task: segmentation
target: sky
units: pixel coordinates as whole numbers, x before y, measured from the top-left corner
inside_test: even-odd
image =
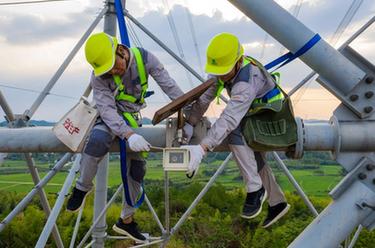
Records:
[[[32,105],[39,94],[31,91],[41,91],[49,81],[67,56],[103,7],[103,0],[69,0],[71,1],[37,4],[5,6],[0,4],[0,89],[15,114],[21,114]],[[210,39],[216,34],[222,32],[230,32],[238,36],[245,49],[245,53],[254,57],[265,63],[269,62],[287,51],[275,40],[227,1],[220,0],[126,0],[126,7],[133,16],[176,53],[178,52],[167,18],[168,13],[172,14],[187,63],[203,76],[201,64],[205,64],[205,50]],[[48,95],[32,119],[40,120],[57,121],[76,103],[88,84],[91,70],[84,57],[83,49],[81,49],[51,91],[54,95]],[[275,1],[292,14],[296,14],[296,4],[301,3],[297,19],[329,41],[353,0],[280,0]],[[316,83],[312,82],[295,94],[293,102],[296,115],[306,119],[329,119],[339,102],[336,98]],[[133,24],[132,26],[142,46],[156,55],[185,93],[194,86],[198,86],[200,82],[192,76],[189,82],[185,69]],[[336,48],[375,14],[375,0],[363,0],[362,4],[336,45]],[[311,69],[298,59],[280,70],[282,74],[281,85],[288,91],[310,73]],[[375,24],[354,41],[351,46],[369,61],[375,64]],[[169,101],[154,81],[150,80],[149,88],[157,93],[147,100],[148,106],[143,115],[152,118],[154,112]],[[218,116],[225,104],[218,105],[212,104],[207,115],[213,117]],[[189,15],[192,21],[196,40],[195,45],[189,22]],[[100,32],[103,28],[103,21],[101,21],[94,32]],[[8,86],[29,89],[25,91],[13,89]],[[0,108],[0,121],[4,119],[4,112]],[[7,0],[0,0],[0,3],[11,2]]]

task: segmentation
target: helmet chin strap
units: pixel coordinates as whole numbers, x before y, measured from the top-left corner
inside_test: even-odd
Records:
[[[235,70],[233,74],[229,80],[226,81],[231,81],[238,73],[242,66],[243,60],[242,56],[236,63],[235,66]]]

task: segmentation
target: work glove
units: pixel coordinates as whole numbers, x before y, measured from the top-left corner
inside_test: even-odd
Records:
[[[149,151],[150,149],[151,144],[146,141],[142,136],[134,133],[129,137],[127,141],[128,141],[129,146],[132,151],[137,152],[145,151]]]
[[[184,139],[184,143],[188,144],[190,141],[192,137],[194,128],[192,125],[186,122],[183,128],[183,136],[185,140]]]
[[[190,160],[186,174],[187,177],[191,179],[198,173],[199,166],[203,157],[205,154],[205,152],[201,145],[189,145],[185,146],[181,146],[181,148],[185,148],[189,150],[190,156]]]

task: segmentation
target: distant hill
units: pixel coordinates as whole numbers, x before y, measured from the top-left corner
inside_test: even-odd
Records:
[[[34,126],[54,126],[55,124],[55,122],[51,122],[43,120],[31,120],[30,124]],[[5,127],[7,126],[7,122],[5,121],[1,122],[0,123],[0,127]]]
[[[36,126],[54,126],[55,124],[55,122],[51,122],[43,120],[31,120],[31,125]],[[146,125],[152,124],[152,120],[146,117],[145,116],[142,120],[142,123]],[[5,127],[7,126],[7,122],[6,121],[2,121],[1,123],[0,121],[0,127]]]
[[[143,124],[147,125],[152,124],[152,120],[146,117],[143,117],[142,120],[142,124]]]

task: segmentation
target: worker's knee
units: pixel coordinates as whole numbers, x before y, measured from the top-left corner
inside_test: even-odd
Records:
[[[112,143],[112,136],[108,133],[102,130],[98,129],[93,129],[93,130],[89,138],[89,140],[85,148],[84,153],[85,153],[94,157],[101,157],[105,155],[109,150]]]
[[[130,165],[130,176],[136,181],[140,183],[142,182],[146,173],[146,161],[142,160],[131,160]]]

